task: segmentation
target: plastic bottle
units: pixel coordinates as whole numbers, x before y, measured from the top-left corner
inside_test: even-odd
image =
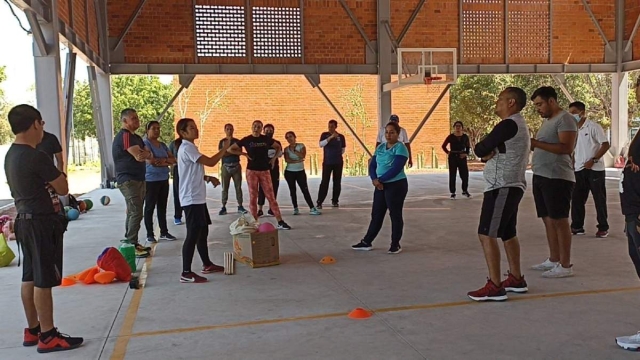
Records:
[[[129,265],[133,274],[136,272],[136,265],[135,246],[130,243],[127,239],[123,239],[125,240],[121,240],[121,244],[118,249],[125,259]]]

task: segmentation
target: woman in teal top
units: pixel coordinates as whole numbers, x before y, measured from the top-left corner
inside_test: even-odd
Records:
[[[160,125],[158,121],[150,121],[146,127],[146,138],[144,139],[145,147],[151,150],[153,154],[152,159],[147,160],[145,180],[146,180],[146,190],[144,206],[144,221],[147,233],[147,242],[157,242],[154,232],[153,225],[153,214],[156,209],[160,232],[159,240],[176,240],[177,238],[169,233],[167,227],[166,214],[169,191],[169,175],[170,171],[169,166],[174,165],[177,161],[164,143],[159,140],[160,134]]]
[[[398,124],[391,121],[385,128],[385,137],[388,142],[378,145],[369,165],[369,175],[375,188],[374,193],[371,219],[367,233],[359,243],[351,247],[355,250],[372,250],[372,243],[381,229],[387,211],[388,209],[392,225],[391,246],[388,253],[397,254],[402,251],[400,244],[403,231],[403,206],[408,190],[408,184],[404,168],[409,156],[408,150],[402,142],[398,142],[400,128]]]
[[[288,163],[285,168],[284,175],[288,185],[292,202],[294,209],[294,216],[299,214],[297,199],[296,182],[300,188],[307,203],[310,209],[310,215],[321,215],[320,211],[314,206],[313,201],[309,192],[304,164],[304,160],[306,156],[306,148],[304,144],[300,143],[296,143],[296,136],[293,131],[289,131],[285,135],[288,145],[284,150],[285,161]]]

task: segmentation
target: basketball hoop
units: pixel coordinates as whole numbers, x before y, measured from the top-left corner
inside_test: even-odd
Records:
[[[426,76],[424,79],[425,86],[426,85],[431,85],[433,80],[434,81],[442,80],[442,77],[436,77]]]

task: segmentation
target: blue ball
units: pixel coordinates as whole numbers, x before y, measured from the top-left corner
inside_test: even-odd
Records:
[[[67,213],[67,219],[71,221],[76,220],[79,218],[80,214],[78,210],[71,208]]]

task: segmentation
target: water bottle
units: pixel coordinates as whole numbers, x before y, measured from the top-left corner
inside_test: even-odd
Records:
[[[132,273],[136,273],[136,265],[135,246],[126,239],[125,240],[121,240],[121,244],[118,249],[125,259],[129,265]]]

